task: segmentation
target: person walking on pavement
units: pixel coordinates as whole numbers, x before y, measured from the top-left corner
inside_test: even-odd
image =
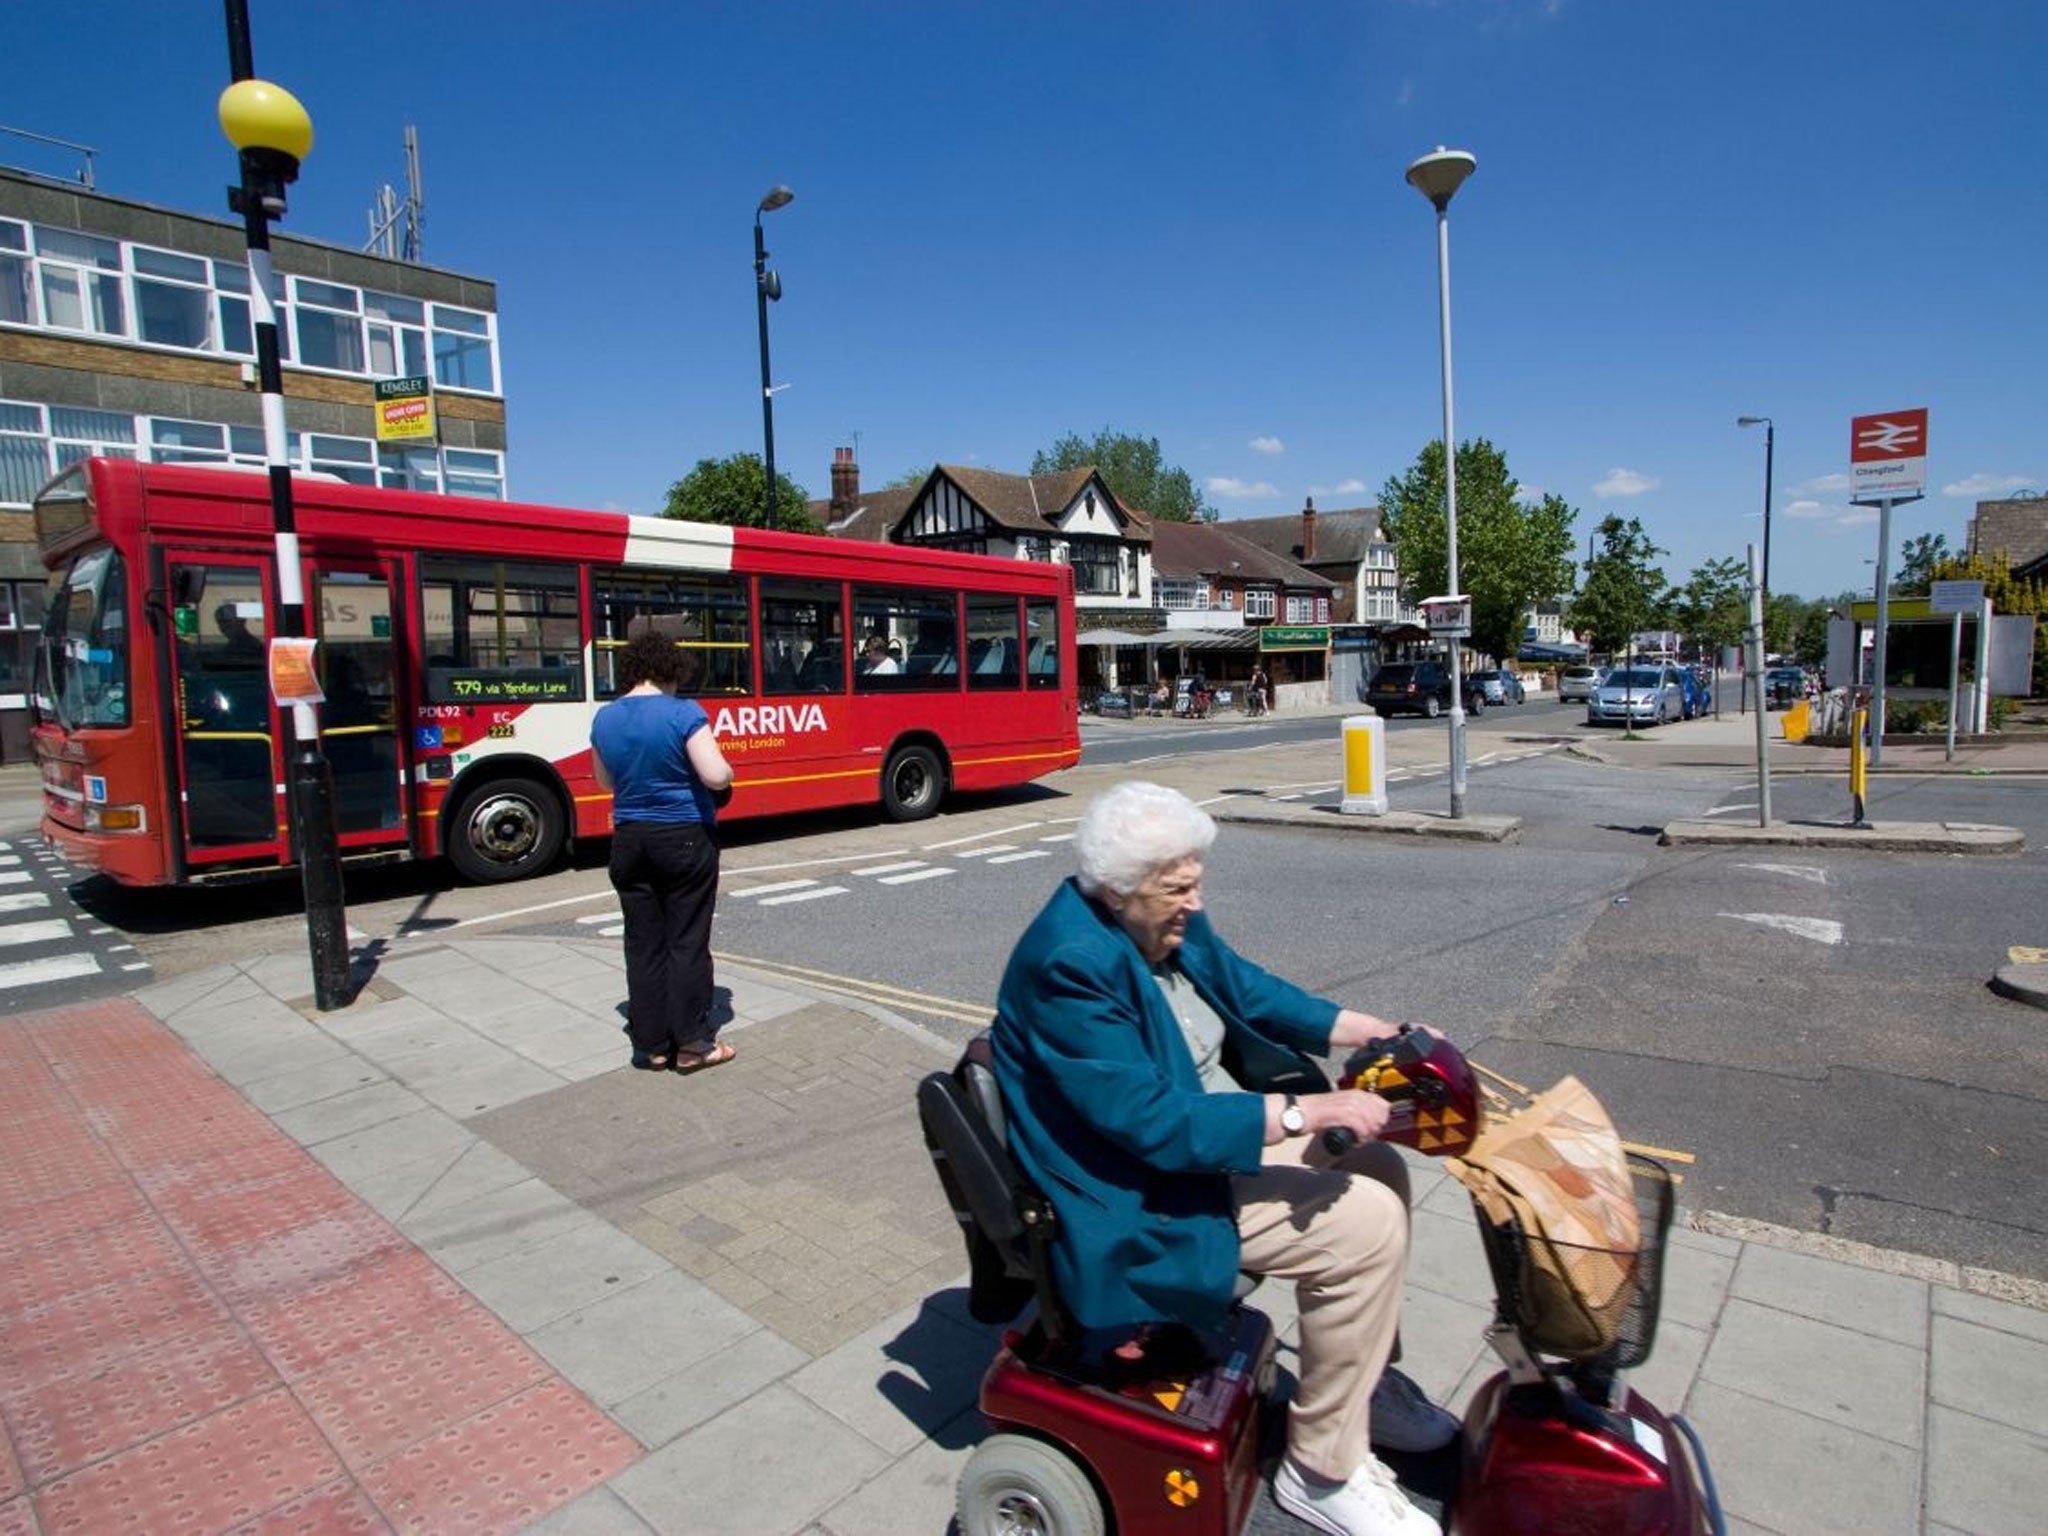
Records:
[[[683,654],[669,637],[651,626],[634,635],[618,656],[619,696],[601,708],[592,723],[593,773],[600,785],[613,791],[613,838],[608,871],[623,908],[629,1030],[636,1069],[692,1072],[733,1059],[733,1047],[716,1040],[708,1022],[714,987],[710,935],[719,872],[715,796],[732,786],[733,772],[714,739],[705,710],[694,700],[676,697],[684,668]]]

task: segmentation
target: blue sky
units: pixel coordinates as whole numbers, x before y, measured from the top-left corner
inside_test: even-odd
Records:
[[[786,297],[772,312],[778,466],[822,497],[834,447],[855,444],[868,486],[941,460],[1017,471],[1065,431],[1153,434],[1226,518],[1368,504],[1440,429],[1434,215],[1401,176],[1409,160],[1444,142],[1479,158],[1450,219],[1458,432],[1498,443],[1519,479],[1577,507],[1581,540],[1609,512],[1641,518],[1674,577],[1761,539],[1764,443],[1740,413],[1777,421],[1772,588],[1820,597],[1870,582],[1876,514],[1844,503],[1850,416],[1923,404],[1931,409],[1928,498],[1895,513],[1894,542],[1932,530],[1958,546],[1977,498],[2048,486],[2048,203],[2040,194],[2048,125],[2038,91],[2048,12],[2037,0],[1710,0],[1358,0],[1354,3],[861,3],[299,4],[250,0],[257,70],[306,102],[317,132],[285,229],[356,246],[377,185],[402,179],[402,128],[419,127],[427,202],[426,260],[498,281],[514,494],[526,500],[650,511],[698,458],[761,448],[750,223],[761,193],[785,181],[797,199],[766,223]],[[101,191],[188,210],[219,211],[235,165],[213,116],[227,70],[221,6],[196,0],[107,0],[13,14],[5,124],[94,145]],[[0,138],[0,160],[64,172],[64,156]]]

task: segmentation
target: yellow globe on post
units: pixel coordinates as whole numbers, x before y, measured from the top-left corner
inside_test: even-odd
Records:
[[[281,153],[295,161],[303,159],[313,144],[313,127],[307,110],[290,92],[268,81],[251,79],[233,82],[219,97],[218,115],[224,134],[238,150],[260,149]]]

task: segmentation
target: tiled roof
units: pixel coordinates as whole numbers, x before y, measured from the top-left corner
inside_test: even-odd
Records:
[[[940,464],[935,471],[949,479],[999,526],[1024,535],[1047,535],[1055,531],[1054,519],[1078,498],[1093,478],[1125,519],[1122,537],[1133,542],[1150,542],[1153,522],[1147,513],[1120,502],[1090,467],[1037,475],[1018,475],[968,466]],[[856,513],[827,529],[836,536],[886,542],[931,479],[916,486],[864,494]],[[830,516],[830,501],[812,501],[809,508],[824,523]]]
[[[1969,550],[1992,558],[2003,553],[2017,573],[2048,556],[2048,497],[2034,496],[1979,502],[1969,530]]]
[[[1369,545],[1381,538],[1381,513],[1378,507],[1317,511],[1315,530],[1316,550],[1310,565],[1316,568],[1334,566],[1355,567],[1366,560]],[[1227,520],[1218,526],[1291,561],[1303,561],[1301,512],[1276,516]]]
[[[921,486],[888,488],[863,494],[854,512],[837,524],[831,523],[831,501],[815,499],[809,503],[809,509],[823,527],[834,536],[876,542],[887,542],[890,534],[906,513]]]
[[[1218,575],[1279,583],[1287,587],[1328,589],[1336,585],[1328,579],[1239,536],[1226,525],[1159,522],[1153,528],[1153,565],[1157,577],[1182,579]]]

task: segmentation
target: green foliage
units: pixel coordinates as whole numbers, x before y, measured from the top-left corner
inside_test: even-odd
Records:
[[[886,482],[884,489],[906,489],[921,486],[931,473],[931,469],[927,467],[922,469],[913,468],[902,473]]]
[[[1521,501],[1503,453],[1482,437],[1459,444],[1456,459],[1460,582],[1473,601],[1473,647],[1502,660],[1515,656],[1530,606],[1570,587],[1576,511],[1554,494],[1531,506]],[[1441,440],[1432,440],[1404,475],[1390,479],[1379,494],[1383,525],[1396,550],[1404,587],[1413,599],[1449,593],[1444,455]]]
[[[764,468],[761,456],[744,452],[721,459],[700,459],[690,473],[670,486],[663,515],[669,518],[734,526],[765,527]],[[777,527],[785,531],[816,532],[820,526],[810,513],[806,492],[787,475],[777,471]]]
[[[1694,644],[1708,647],[1717,652],[1724,647],[1740,645],[1747,618],[1747,573],[1743,561],[1727,556],[1696,568],[1674,596],[1672,611],[1674,625]]]
[[[1638,520],[1607,516],[1595,530],[1600,545],[1589,566],[1585,585],[1569,607],[1567,620],[1574,629],[1588,632],[1593,650],[1615,655],[1625,651],[1635,632],[1660,626],[1672,607],[1672,594],[1660,567],[1653,562],[1665,551],[1651,543]]]
[[[1773,592],[1767,595],[1765,610],[1765,649],[1767,654],[1784,654],[1794,649],[1798,627],[1809,605],[1805,600],[1793,595]]]
[[[1215,521],[1216,513],[1204,504],[1201,494],[1185,470],[1165,464],[1158,439],[1118,433],[1106,427],[1089,440],[1071,432],[1035,455],[1030,468],[1033,475],[1093,467],[1119,500],[1159,520],[1180,522]]]
[[[1981,580],[1996,614],[2030,614],[2036,617],[2029,693],[2036,698],[2048,696],[2048,580],[2015,578],[2005,557],[1993,561],[1979,554],[1942,561],[1930,571],[1930,580]]]
[[[1827,636],[1831,605],[1823,602],[1809,603],[1794,629],[1794,654],[1801,663],[1811,667],[1825,666],[1827,655]]]
[[[1903,546],[1901,564],[1891,583],[1891,593],[1898,596],[1925,595],[1929,592],[1934,570],[1951,559],[1945,536],[1939,533],[1926,533],[1907,540]]]

